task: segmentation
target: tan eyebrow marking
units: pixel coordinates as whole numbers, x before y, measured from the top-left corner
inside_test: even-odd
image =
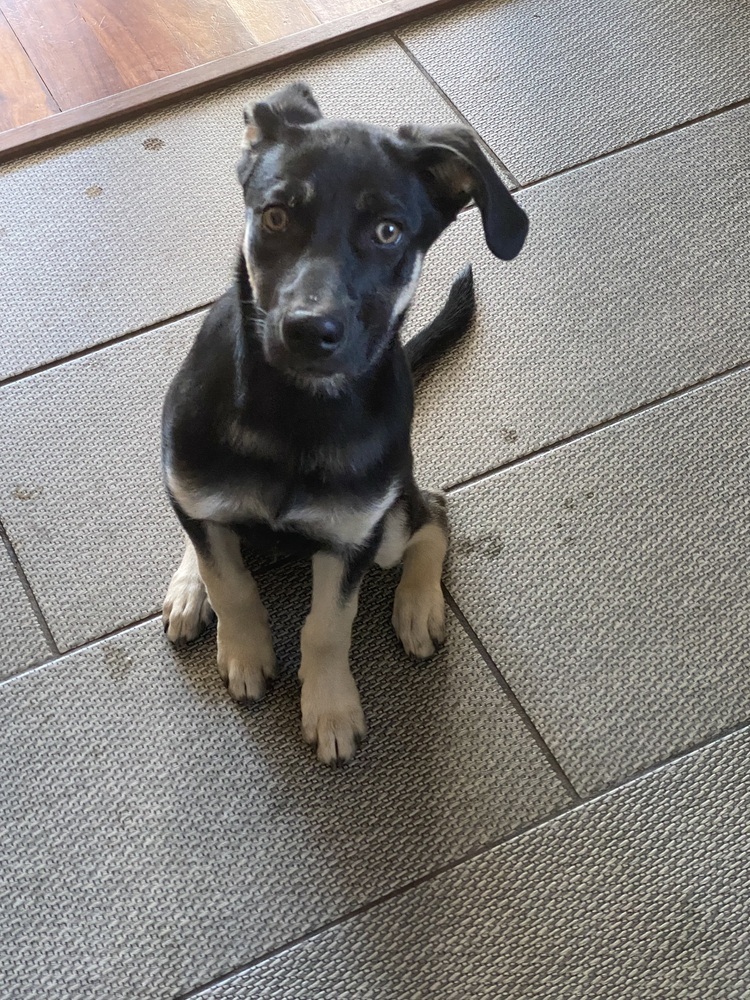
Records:
[[[310,181],[301,181],[290,183],[280,183],[270,189],[267,194],[268,198],[284,203],[291,207],[302,204],[306,204],[313,200],[315,193],[314,187]]]

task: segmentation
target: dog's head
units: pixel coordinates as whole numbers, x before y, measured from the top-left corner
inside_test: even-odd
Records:
[[[251,287],[261,316],[258,327],[266,361],[308,383],[361,375],[376,362],[396,334],[416,288],[425,251],[473,198],[481,212],[487,244],[496,256],[510,260],[521,250],[528,227],[526,215],[509,194],[468,130],[457,127],[434,128],[402,127],[397,133],[356,122],[324,119],[308,86],[296,82],[246,112],[246,129],[238,174],[243,187],[246,209],[245,258]]]

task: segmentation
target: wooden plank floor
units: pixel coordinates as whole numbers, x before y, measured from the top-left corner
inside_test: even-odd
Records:
[[[126,0],[0,0],[0,133],[163,78],[309,29],[378,6],[381,0]]]

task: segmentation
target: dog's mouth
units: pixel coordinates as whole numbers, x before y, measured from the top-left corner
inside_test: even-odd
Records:
[[[332,355],[318,359],[311,358],[290,350],[279,338],[268,338],[264,343],[264,354],[267,362],[274,368],[295,381],[313,385],[317,383],[327,383],[331,381],[342,382],[352,374],[343,358]]]

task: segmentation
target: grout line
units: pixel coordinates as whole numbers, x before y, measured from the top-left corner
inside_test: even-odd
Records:
[[[9,557],[39,625],[52,652],[52,656],[46,658],[28,669],[34,669],[42,663],[46,663],[60,655],[60,651],[23,568],[2,522],[0,522],[0,538],[4,544]]]
[[[440,96],[459,120],[472,132],[476,140],[490,161],[497,163],[510,181],[513,189],[520,188],[520,183],[497,153],[493,150],[469,120],[411,51],[395,31],[390,33],[392,38],[401,48],[430,85]]]
[[[696,753],[708,748],[730,737],[746,731],[750,733],[750,719],[731,725],[724,729],[690,745],[687,749],[678,751],[654,763],[632,775],[606,784],[581,798],[581,805],[585,806],[594,803],[598,800],[639,781],[646,779],[660,770]]]
[[[750,96],[733,102],[674,125],[649,134],[602,153],[598,154],[561,168],[543,176],[518,184],[518,191],[525,191],[549,180],[562,176],[600,161],[620,154],[677,132],[685,130],[699,123],[722,115],[744,106],[750,103]]]
[[[704,387],[718,382],[723,379],[750,369],[750,361],[743,361],[728,369],[712,374],[686,386],[612,416],[581,430],[508,460],[495,467],[444,487],[444,492],[452,494],[480,483],[496,475],[594,435],[602,431],[685,396]]]
[[[473,645],[492,673],[522,721],[554,772],[575,804],[580,804],[583,800],[542,735],[497,665],[444,584],[443,586],[446,603],[468,635]]]
[[[126,632],[139,627],[150,622],[160,619],[163,611],[159,610],[102,634],[87,640],[84,642],[69,648],[62,655],[67,656],[75,654],[90,648],[102,642],[119,636]]]
[[[314,928],[276,948],[270,950],[231,971],[186,992],[175,995],[173,1000],[189,1000],[200,996],[205,991],[227,983],[236,977],[271,959],[275,958],[316,937],[409,892],[423,884],[450,871],[524,835],[537,830],[580,807],[576,806],[566,806],[492,840],[460,857],[444,863],[427,873],[411,880],[392,890]]]
[[[212,304],[211,300],[170,316],[116,336],[104,341],[13,375],[0,379],[0,388],[16,383],[30,377],[59,367],[67,363],[102,351],[112,346],[126,342],[139,336],[170,325],[175,322],[191,317],[208,308]]]
[[[55,645],[56,654],[39,662],[0,679],[0,688],[6,683],[17,680],[42,668],[46,668],[69,656],[90,648],[104,641],[118,636],[160,617],[162,612],[159,611],[128,623],[110,631],[87,640],[80,644],[61,651]]]
[[[173,1000],[192,1000],[201,996],[204,992],[226,984],[256,967],[291,950],[392,900],[408,893],[418,887],[527,835],[535,834],[565,817],[585,810],[599,801],[640,782],[662,769],[677,763],[731,736],[744,731],[750,732],[750,721],[722,732],[673,756],[592,795],[521,826],[476,848],[457,859],[444,863],[428,873],[420,876],[375,899],[369,901],[273,949],[267,951],[229,972],[182,993],[174,995]]]
[[[64,658],[90,648],[104,641],[121,635],[131,630],[161,618],[162,613],[160,609],[109,631],[90,638],[79,644],[70,647],[62,651],[56,645],[43,619],[46,634],[54,649],[54,653],[40,661],[11,674],[0,678],[0,688],[5,683],[33,672],[42,667],[47,667]],[[293,563],[299,557],[287,556],[267,566],[262,566],[252,572],[255,580],[262,580],[271,572],[285,567]],[[23,574],[11,549],[11,555],[19,570],[19,575]],[[198,638],[202,638],[213,626],[207,626]],[[192,642],[176,647],[181,649],[193,644]],[[0,523],[0,536],[4,537],[2,530]],[[38,606],[31,596],[35,608]],[[10,542],[6,543],[10,551]]]
[[[526,182],[519,181],[507,165],[484,139],[473,124],[451,99],[446,92],[394,31],[391,35],[409,57],[425,78],[440,95],[454,113],[477,137],[485,152],[501,166],[513,183],[515,191],[524,191],[549,180],[566,174],[671,134],[688,128],[696,124],[725,114],[750,103],[750,97],[743,98],[641,137],[614,148],[579,161]]]

